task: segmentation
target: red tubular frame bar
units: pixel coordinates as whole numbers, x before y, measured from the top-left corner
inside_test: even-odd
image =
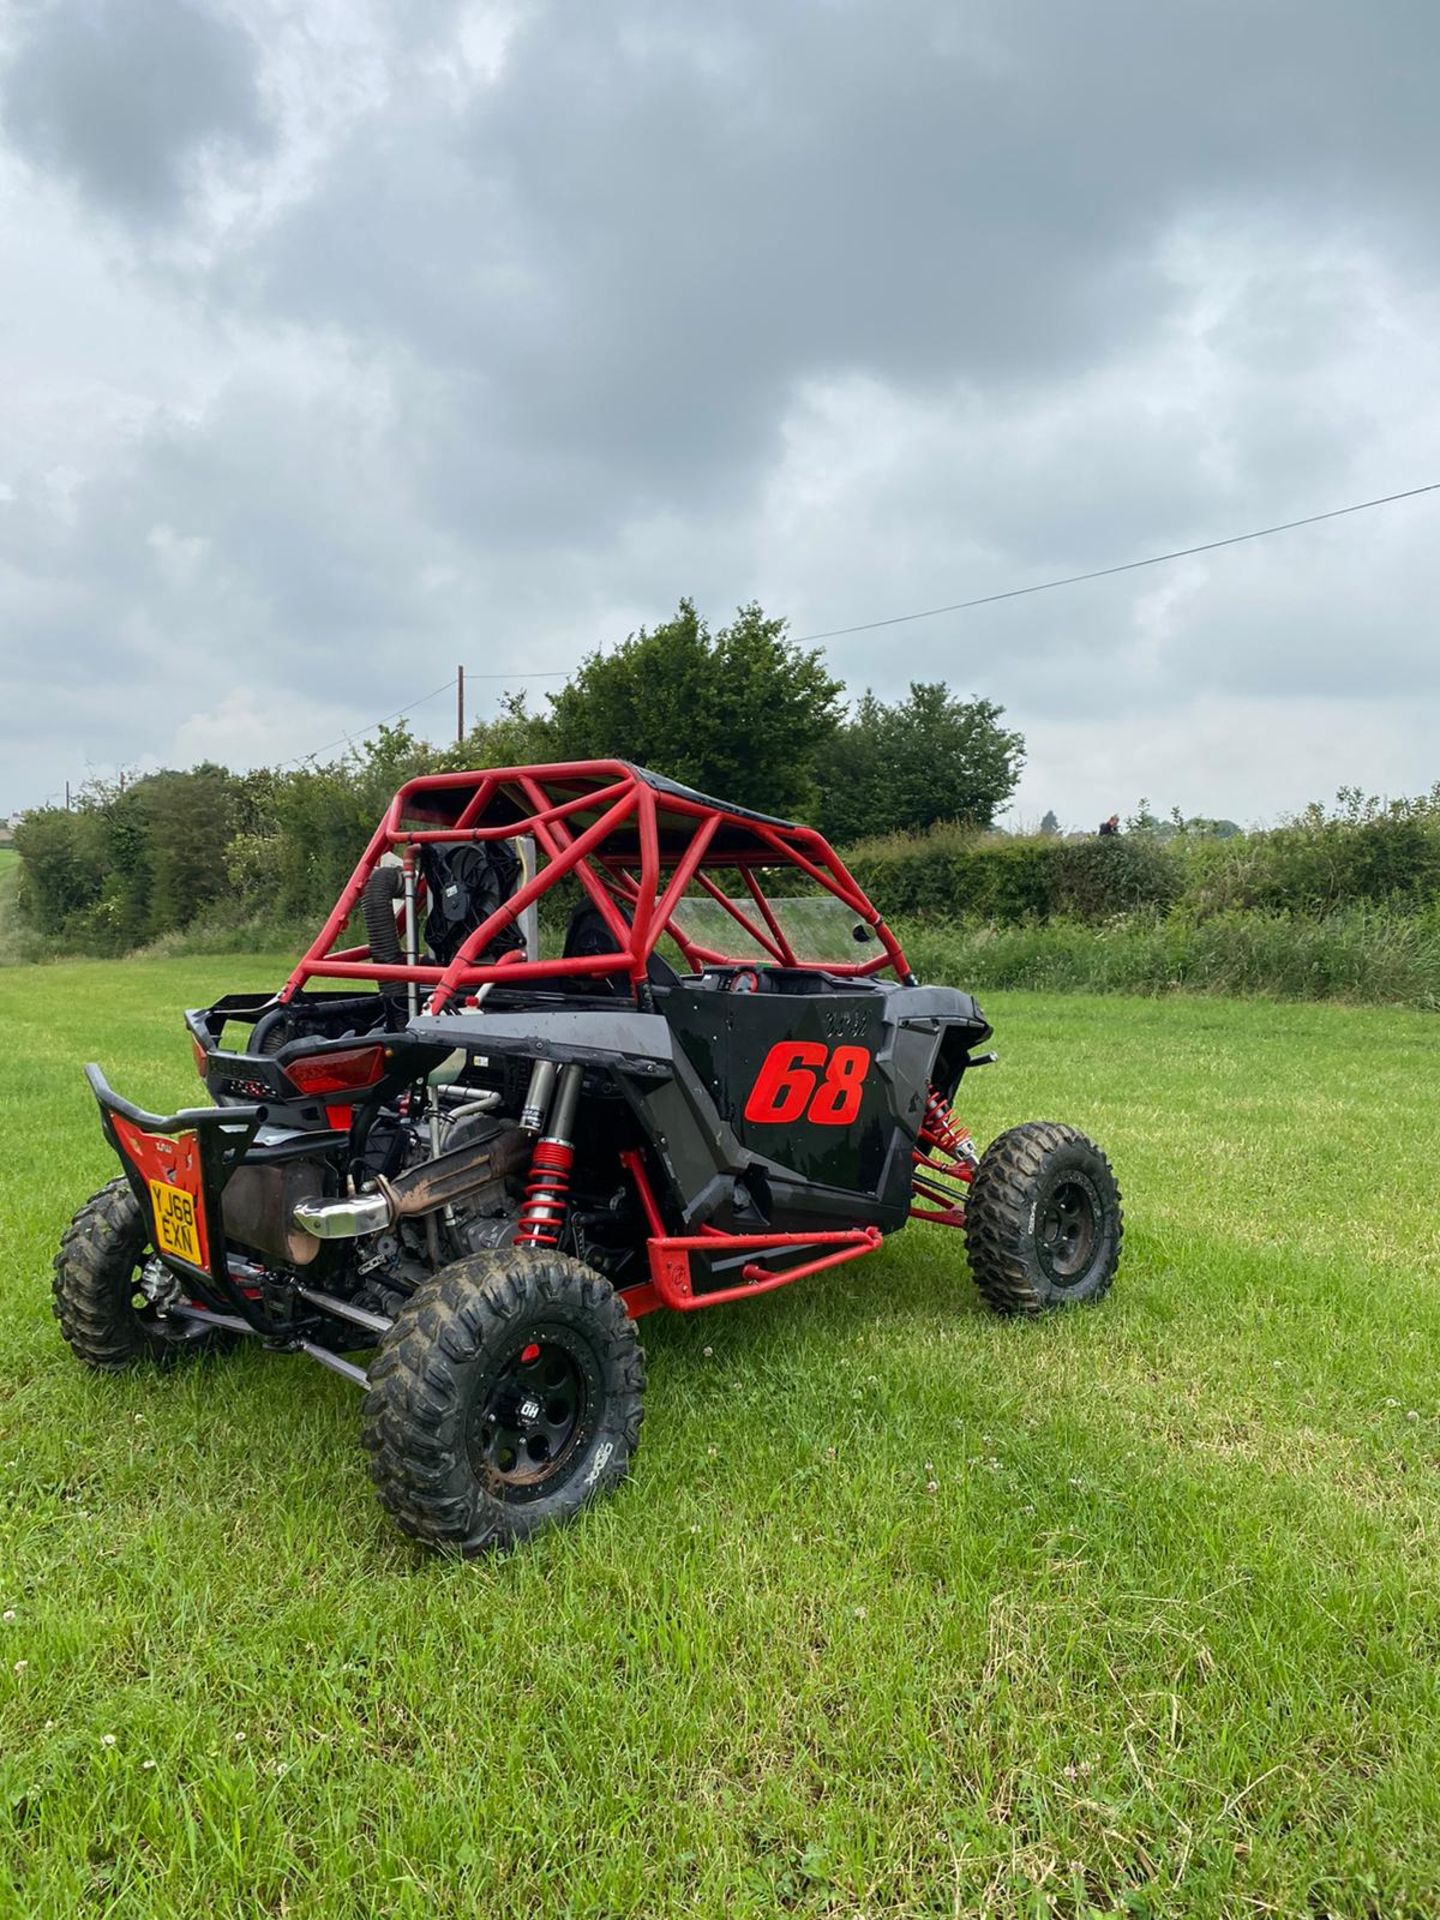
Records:
[[[641,1150],[629,1148],[619,1157],[634,1181],[650,1228],[646,1245],[651,1277],[649,1284],[627,1289],[621,1296],[633,1318],[664,1305],[678,1311],[689,1311],[749,1298],[875,1251],[884,1239],[877,1227],[868,1227],[825,1232],[734,1235],[709,1226],[690,1236],[667,1234]],[[777,1272],[752,1261],[741,1268],[744,1284],[695,1294],[689,1261],[692,1253],[714,1254],[726,1251],[772,1253],[827,1248],[819,1257]]]
[[[397,792],[319,934],[294,969],[279,998],[286,1002],[312,978],[330,978],[419,985],[430,990],[431,1011],[496,979],[515,985],[558,977],[625,975],[638,991],[659,938],[668,932],[690,967],[757,964],[754,953],[732,955],[689,939],[671,922],[683,895],[696,882],[776,964],[796,966],[795,952],[766,899],[755,867],[795,866],[874,929],[883,951],[866,961],[826,963],[826,971],[851,979],[891,970],[903,981],[912,977],[901,946],[833,850],[815,829],[756,821],[725,807],[653,787],[624,762],[600,760],[419,776]],[[449,965],[377,963],[366,946],[336,947],[372,873],[385,854],[435,844],[528,837],[534,837],[544,858],[536,873],[470,935]],[[526,907],[572,873],[618,943],[616,953],[554,960],[476,959]],[[426,801],[459,789],[468,793],[453,825],[406,825],[407,816],[425,817]],[[759,916],[758,922],[701,869],[737,869]],[[660,817],[694,822],[688,846],[663,851]],[[485,825],[482,818],[503,790],[512,807],[520,800],[529,811],[506,823]],[[719,853],[713,843],[723,827],[751,845]],[[624,853],[609,844],[617,832],[633,825],[632,846]],[[588,791],[556,799],[551,788],[590,781]],[[577,833],[571,817],[582,812],[599,815]]]
[[[658,940],[668,932],[690,967],[767,965],[752,952],[734,955],[689,939],[672,919],[692,883],[713,899],[771,964],[797,966],[796,952],[766,897],[756,869],[794,866],[874,930],[882,951],[866,961],[825,963],[825,972],[859,980],[890,969],[904,983],[914,979],[898,941],[833,849],[814,828],[772,825],[686,794],[656,788],[622,761],[601,760],[420,776],[397,791],[316,939],[299,961],[278,998],[285,1003],[314,977],[416,985],[429,989],[431,1011],[494,980],[516,985],[565,977],[625,975],[639,994]],[[369,878],[385,855],[434,844],[516,839],[534,837],[545,863],[471,933],[448,965],[376,962],[367,946],[336,947]],[[621,1299],[634,1316],[665,1306],[684,1312],[753,1296],[871,1253],[883,1243],[876,1226],[810,1233],[731,1234],[708,1226],[693,1234],[667,1233],[640,1149],[620,1155],[646,1211],[649,1280],[625,1289]],[[477,958],[538,897],[572,873],[618,944],[615,953],[531,961],[511,950],[492,963]],[[960,1225],[964,1206],[934,1178],[969,1179],[963,1141],[934,1096],[914,1151],[916,1217]],[[741,1266],[742,1284],[695,1294],[691,1256],[726,1252],[756,1255]],[[458,790],[467,794],[452,824],[405,826],[407,816],[435,820],[434,798]],[[758,918],[709,879],[706,869],[737,870]],[[482,824],[492,805],[502,798],[518,816],[498,824]],[[557,799],[549,789],[588,780],[588,790]],[[763,1264],[764,1255],[802,1255],[780,1271]],[[676,818],[692,825],[688,842],[678,843]],[[632,829],[624,850],[610,843],[623,829]],[[662,848],[661,817],[667,822],[672,845]],[[576,831],[576,814],[597,816]],[[725,850],[715,844],[723,829],[732,844]]]

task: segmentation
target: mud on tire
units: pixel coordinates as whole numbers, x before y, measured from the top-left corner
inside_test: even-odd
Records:
[[[508,1248],[455,1262],[424,1283],[399,1312],[370,1366],[362,1433],[379,1499],[402,1531],[430,1546],[466,1556],[511,1544],[575,1515],[589,1500],[618,1486],[638,1445],[645,1374],[634,1324],[607,1281],[574,1258],[547,1251]]]
[[[1111,1287],[1119,1261],[1123,1232],[1120,1192],[1107,1158],[1093,1142],[1073,1128],[1054,1122],[1031,1122],[998,1135],[983,1155],[967,1199],[965,1232],[972,1275],[983,1297],[995,1311],[1008,1315],[1034,1315],[1050,1309],[1097,1300]]]
[[[101,1371],[118,1371],[145,1361],[169,1365],[184,1356],[222,1350],[234,1342],[224,1329],[207,1328],[198,1322],[164,1318],[140,1292],[140,1274],[149,1249],[148,1224],[126,1178],[112,1180],[80,1208],[64,1234],[53,1264],[52,1309],[72,1350],[84,1364]]]

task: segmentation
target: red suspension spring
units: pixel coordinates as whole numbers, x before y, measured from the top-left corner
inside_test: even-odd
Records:
[[[951,1155],[960,1156],[964,1154],[970,1139],[969,1130],[955,1121],[945,1101],[933,1085],[927,1088],[926,1107],[920,1130],[920,1138],[925,1145],[938,1147]]]
[[[932,1086],[927,1089],[926,1107],[913,1157],[915,1163],[913,1202],[910,1211],[912,1217],[954,1227],[963,1227],[965,1220],[964,1190],[973,1177],[977,1164],[969,1130],[956,1120],[939,1092]],[[958,1191],[943,1184],[946,1178],[965,1184]]]
[[[514,1239],[516,1246],[551,1248],[557,1245],[565,1220],[574,1154],[573,1146],[562,1140],[542,1139],[536,1143],[532,1157],[530,1176]]]

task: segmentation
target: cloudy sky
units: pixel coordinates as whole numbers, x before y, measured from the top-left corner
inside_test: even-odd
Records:
[[[43,800],[90,773],[216,758],[238,766],[305,755],[432,691],[464,661],[481,702],[665,614],[687,593],[716,621],[754,597],[803,636],[1107,565],[1440,479],[1440,7],[1406,0],[556,0],[12,0],[0,9],[0,813]],[[1349,781],[1393,795],[1440,779],[1440,493],[1188,562],[826,643],[834,670],[889,697],[920,676],[1003,702],[1031,745],[1017,814],[1083,823],[1136,801],[1263,820]],[[418,728],[443,734],[453,710],[448,696],[414,709]]]

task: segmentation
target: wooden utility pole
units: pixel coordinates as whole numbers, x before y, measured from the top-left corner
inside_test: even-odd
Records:
[[[461,664],[457,669],[457,730],[456,735],[457,745],[462,744],[465,736],[465,669]]]

